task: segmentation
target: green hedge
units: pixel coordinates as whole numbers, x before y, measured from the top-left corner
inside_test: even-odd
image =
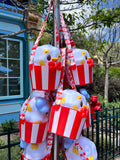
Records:
[[[99,77],[105,77],[105,67],[101,67],[96,65],[93,69],[93,73],[94,77],[98,78]],[[120,67],[113,67],[113,66],[109,68],[109,78],[120,78]]]

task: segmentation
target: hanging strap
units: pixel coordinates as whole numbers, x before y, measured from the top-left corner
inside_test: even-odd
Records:
[[[73,39],[67,26],[64,20],[61,12],[60,13],[60,18],[63,23],[61,25],[63,24],[65,26],[63,28],[66,30],[69,36],[69,38],[71,46],[72,49],[76,48],[75,43]],[[61,40],[60,38],[62,44],[63,39],[62,28],[60,31],[61,33],[61,38],[60,36]]]
[[[60,18],[61,26],[60,24],[61,28],[61,33],[63,34],[67,48],[66,64],[66,68],[65,70],[67,78],[68,79],[70,84],[72,88],[72,89],[76,90],[75,83],[73,78],[69,69],[68,63],[68,59],[69,60],[71,64],[70,65],[74,68],[72,69],[76,69],[76,66],[73,54],[73,50],[72,48],[75,48],[75,43],[71,43],[74,42],[72,38],[70,39],[71,36],[67,26],[64,20],[61,11],[60,13]],[[73,44],[73,47],[72,46]]]
[[[61,99],[62,99],[63,87],[63,86],[64,72],[64,70],[62,76],[62,77],[60,82],[58,88],[56,96],[55,106],[56,104],[57,106],[60,105]],[[61,51],[63,61],[63,65],[65,68],[65,64],[66,52],[66,48],[62,48]],[[59,107],[58,108],[59,110]]]
[[[53,0],[54,12],[55,18],[55,22],[56,26],[55,24],[56,28],[56,45],[58,46],[55,46],[59,48],[59,34],[57,21],[56,15],[55,4]]]
[[[37,39],[34,44],[32,48],[32,49],[29,62],[29,69],[32,70],[33,66],[34,57],[35,53],[35,51],[39,43],[41,37],[43,33],[47,20],[49,14],[52,6],[53,5],[52,0],[49,5],[48,12],[43,26],[37,38]]]
[[[60,19],[61,25],[60,23],[61,29],[62,34],[63,32],[65,42],[67,47],[67,53],[72,66],[76,65],[75,64],[75,60],[74,59],[72,47],[71,43],[73,41],[74,42],[72,38],[71,37],[71,42],[70,40],[70,33],[65,22],[63,18],[62,13],[60,13]],[[75,49],[75,44],[74,47]]]

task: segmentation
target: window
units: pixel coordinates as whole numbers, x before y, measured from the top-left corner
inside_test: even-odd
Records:
[[[22,41],[13,39],[4,39],[0,40],[0,99],[7,99],[18,98],[23,97],[23,67],[22,60],[23,62],[22,53]]]

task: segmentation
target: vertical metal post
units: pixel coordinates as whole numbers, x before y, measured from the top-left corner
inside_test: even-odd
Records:
[[[8,128],[8,156],[9,160],[11,160],[11,149],[10,146],[11,148],[10,143],[10,128]]]
[[[98,154],[98,159],[99,157],[99,111],[97,109],[96,114],[96,142],[97,142],[96,146]]]
[[[57,46],[56,39],[56,22],[57,20],[58,28],[58,33],[59,31],[60,18],[59,15],[59,3],[60,5],[59,0],[54,0],[55,6],[56,16],[56,20],[55,17],[55,11],[54,14],[54,46]],[[58,160],[58,154],[59,140],[59,136],[55,134],[54,135],[54,149],[53,160]]]

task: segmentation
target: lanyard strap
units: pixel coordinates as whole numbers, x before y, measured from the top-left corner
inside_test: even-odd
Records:
[[[52,0],[49,5],[48,12],[44,22],[44,24],[37,38],[37,39],[34,44],[32,48],[31,55],[30,56],[29,65],[31,65],[30,69],[31,68],[32,69],[34,59],[35,51],[39,43],[41,37],[43,33],[47,20],[49,14],[52,6],[53,5]]]

